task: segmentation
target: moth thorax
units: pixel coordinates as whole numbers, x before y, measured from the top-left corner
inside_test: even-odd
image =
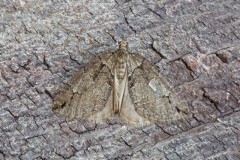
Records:
[[[127,67],[127,63],[125,59],[123,58],[118,58],[118,60],[116,66],[116,70],[117,78],[122,80],[124,78],[126,71]]]

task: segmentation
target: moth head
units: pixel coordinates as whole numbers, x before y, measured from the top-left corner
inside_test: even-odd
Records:
[[[127,51],[127,42],[126,41],[122,41],[121,43],[120,41],[119,48],[119,49],[123,51]]]

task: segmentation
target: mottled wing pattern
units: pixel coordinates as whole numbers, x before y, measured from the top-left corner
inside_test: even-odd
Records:
[[[188,109],[187,104],[180,100],[177,95],[173,92],[170,86],[164,78],[160,76],[156,68],[151,65],[149,61],[145,60],[139,56],[133,54],[130,58],[134,61],[142,62],[140,66],[135,69],[132,74],[129,82],[130,90],[130,95],[132,99],[137,113],[141,116],[148,120],[153,122],[170,123],[182,118],[183,116],[181,109],[183,108]],[[137,58],[134,57],[139,57]]]
[[[100,59],[96,57],[93,61],[83,68],[73,77],[65,88],[58,94],[54,100],[54,104],[53,111],[58,114],[63,115],[71,119],[73,118],[80,119],[88,119],[92,115],[96,113],[101,111],[104,107],[110,95],[111,91],[112,76],[110,71],[106,65],[104,65]],[[105,57],[112,57],[111,56],[102,56]]]

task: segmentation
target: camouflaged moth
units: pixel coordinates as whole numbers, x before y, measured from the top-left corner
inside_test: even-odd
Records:
[[[67,116],[69,118],[91,120],[98,122],[103,122],[115,114],[119,115],[123,121],[130,125],[137,126],[142,126],[157,122],[171,122],[182,118],[182,112],[188,108],[186,103],[183,102],[175,93],[170,86],[167,81],[157,70],[151,63],[139,55],[127,52],[127,43],[123,42],[120,45],[118,50],[112,53],[106,53],[102,54],[89,63],[76,74],[65,88],[58,94],[54,100],[54,104],[53,111],[58,114]]]

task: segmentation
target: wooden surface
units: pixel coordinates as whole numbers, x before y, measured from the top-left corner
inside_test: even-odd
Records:
[[[106,1],[87,0],[79,1],[60,0],[30,1],[18,0],[13,2],[7,1],[0,1],[0,122],[0,159],[40,159],[69,159],[73,160],[100,159],[160,159],[173,160],[182,159],[186,160],[199,159],[236,160],[240,159],[240,55],[240,2],[236,0],[170,0],[162,1],[140,0],[122,1],[118,0]],[[67,120],[63,117],[57,117],[52,111],[52,100],[58,91],[73,75],[96,55],[105,52],[115,51],[122,39],[127,40],[129,47],[129,51],[137,53],[146,58],[158,67],[160,72],[178,92],[180,97],[187,102],[192,116],[187,121],[169,125],[155,125],[139,128],[131,128],[120,123],[113,123],[98,125],[88,122]]]

